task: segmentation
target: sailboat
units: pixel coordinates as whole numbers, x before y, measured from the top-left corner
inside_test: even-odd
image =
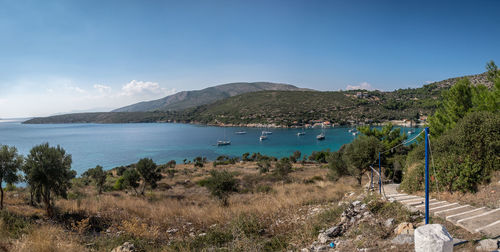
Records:
[[[325,140],[324,126],[322,126],[322,130],[321,134],[317,135],[316,138],[318,140]]]
[[[268,139],[267,135],[262,134],[259,138],[260,141],[267,140]]]
[[[298,132],[297,135],[297,136],[301,136],[306,134],[306,131],[305,133],[304,128],[302,128],[302,132]]]
[[[224,140],[218,140],[217,142],[217,146],[221,146],[230,145],[231,143],[231,141],[226,139],[226,130],[224,127]]]
[[[248,132],[244,131],[238,131],[236,132],[235,133],[235,134],[240,135],[246,134]]]

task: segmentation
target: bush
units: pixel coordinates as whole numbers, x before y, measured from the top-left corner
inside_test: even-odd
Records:
[[[301,152],[297,150],[298,151],[296,151],[290,156],[290,160],[294,163],[295,163],[299,160],[301,156]]]
[[[271,162],[268,160],[260,160],[262,161],[258,161],[257,164],[259,168],[259,172],[262,174],[269,172],[269,170],[271,166]]]
[[[167,168],[175,168],[176,164],[176,161],[175,160],[171,160],[166,164]]]
[[[194,166],[197,167],[204,167],[204,165],[207,161],[206,157],[197,157],[193,159]]]
[[[492,171],[500,170],[499,158],[500,148],[500,115],[489,112],[471,112],[456,124],[455,128],[445,132],[443,135],[436,139],[432,138],[432,131],[431,134],[431,148],[435,163],[436,174],[434,174],[434,169],[430,165],[431,189],[436,190],[436,182],[444,189],[450,192],[457,191],[467,192],[468,191],[473,192],[477,191],[478,185],[489,181]],[[424,144],[422,144],[409,153],[406,163],[411,167],[416,166],[418,169],[405,172],[402,184],[403,188],[409,192],[423,188],[424,179],[423,176]]]
[[[344,155],[345,145],[343,145],[338,151],[330,153],[327,157],[328,167],[329,169],[327,177],[331,180],[334,181],[338,180],[339,178],[343,176],[348,175],[347,165],[344,160],[343,155]]]
[[[140,194],[144,194],[145,189],[148,184],[152,190],[153,189],[157,187],[157,182],[161,180],[162,176],[160,170],[152,159],[146,158],[140,159],[136,166],[137,171],[140,175],[143,181],[143,186]]]
[[[290,158],[283,157],[285,158],[281,158],[275,165],[274,173],[277,177],[282,178],[286,178],[288,175],[292,170],[292,165],[289,159]]]
[[[220,200],[223,206],[228,206],[228,199],[231,193],[236,192],[238,183],[234,176],[230,172],[223,170],[224,171],[211,170],[210,173],[210,177],[206,179],[199,182],[200,186],[205,186],[210,191],[211,195],[215,197]]]
[[[327,163],[327,156],[328,156],[330,152],[329,148],[328,150],[318,151],[313,151],[311,155],[309,156],[309,160],[314,161],[320,163]]]

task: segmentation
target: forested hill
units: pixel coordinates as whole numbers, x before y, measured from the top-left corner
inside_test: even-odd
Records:
[[[263,91],[247,93],[234,96],[208,104],[186,109],[181,111],[127,112],[93,113],[69,114],[28,120],[26,123],[112,123],[145,122],[183,122],[188,123],[245,125],[254,124],[272,124],[284,126],[298,126],[318,120],[341,124],[381,122],[392,120],[413,119],[420,115],[429,115],[436,109],[441,92],[454,84],[460,78],[454,78],[429,84],[419,88],[400,89],[388,92],[359,90],[326,92],[312,91]],[[473,84],[483,83],[489,86],[492,84],[486,81],[486,74],[468,76]]]
[[[305,90],[289,84],[281,84],[265,82],[254,82],[250,83],[244,82],[238,83],[230,83],[211,87],[200,90],[190,91],[184,91],[156,100],[141,102],[117,109],[111,112],[136,112],[159,111],[179,111],[190,108],[208,104],[230,97],[246,93],[268,90],[279,90],[294,91]]]

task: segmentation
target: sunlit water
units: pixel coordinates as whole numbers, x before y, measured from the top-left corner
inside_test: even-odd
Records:
[[[328,149],[337,150],[344,144],[351,142],[354,138],[347,128],[341,128],[325,129],[326,140],[322,141],[316,140],[316,135],[321,134],[321,129],[307,129],[305,135],[297,137],[297,133],[303,129],[268,129],[232,127],[227,128],[180,124],[153,123],[127,124],[61,124],[27,125],[16,122],[0,122],[0,144],[16,146],[21,154],[26,155],[33,146],[47,141],[52,145],[61,145],[73,158],[73,168],[79,174],[88,169],[100,165],[107,169],[136,162],[141,158],[148,157],[159,163],[165,163],[172,159],[181,162],[185,159],[192,159],[198,156],[203,156],[212,160],[221,155],[240,156],[246,152],[259,152],[263,154],[279,157],[288,156],[297,150],[309,156],[313,151]],[[273,131],[266,141],[258,141],[262,130]],[[225,135],[232,145],[216,147],[217,140],[223,140]],[[245,135],[236,135],[236,131],[247,131]],[[417,133],[422,129],[414,129]]]

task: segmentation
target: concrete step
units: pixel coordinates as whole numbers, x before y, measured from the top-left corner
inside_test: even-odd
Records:
[[[487,209],[487,212],[473,216],[463,219],[457,221],[457,225],[462,227],[467,230],[471,232],[476,232],[476,229],[480,229],[491,224],[500,220],[500,209]]]
[[[463,205],[461,206],[457,206],[457,207],[444,210],[441,210],[434,212],[434,216],[435,215],[442,218],[447,218],[445,217],[449,216],[465,212],[470,211],[475,209],[477,208],[467,205]]]
[[[451,204],[445,201],[437,201],[435,202],[429,202],[429,209],[437,207],[444,206],[449,204]],[[425,211],[425,204],[421,204],[423,205],[413,206],[418,210]]]
[[[430,213],[433,214],[436,212],[449,209],[451,209],[461,206],[457,203],[447,203],[447,204],[439,206],[430,206],[429,209]]]
[[[499,237],[500,235],[500,220],[497,221],[489,224],[488,225],[481,228],[476,229],[475,231],[480,233],[488,237]]]
[[[478,208],[453,215],[450,215],[446,217],[446,220],[456,225],[458,221],[463,219],[475,216],[488,212],[488,209],[487,209],[483,207],[482,208]]]
[[[421,199],[423,200],[414,201],[405,203],[405,205],[409,206],[410,207],[426,206],[425,205],[425,199]],[[437,200],[433,199],[432,198],[429,202],[429,204],[432,204],[438,202]]]

